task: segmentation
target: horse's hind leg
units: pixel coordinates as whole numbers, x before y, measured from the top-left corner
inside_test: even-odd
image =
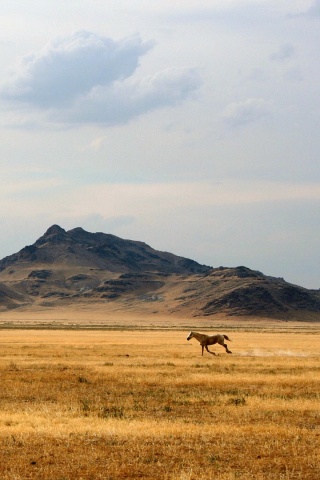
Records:
[[[232,353],[228,348],[226,344],[223,344],[223,346],[226,350],[227,353],[230,354]]]
[[[208,353],[213,354],[211,355],[215,355],[217,354],[209,350],[207,346],[205,346],[206,349]]]

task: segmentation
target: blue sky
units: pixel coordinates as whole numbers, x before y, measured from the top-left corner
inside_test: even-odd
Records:
[[[99,231],[145,242],[158,250],[169,251],[215,267],[243,265],[309,288],[320,288],[320,164],[319,159],[320,1],[292,0],[244,0],[136,1],[80,0],[75,1],[3,0],[0,21],[0,106],[1,110],[0,133],[0,218],[1,222],[0,259],[35,241],[54,222],[67,230],[79,226],[93,232]]]

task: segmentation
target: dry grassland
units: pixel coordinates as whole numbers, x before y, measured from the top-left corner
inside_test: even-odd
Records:
[[[194,340],[186,342],[187,331],[117,331],[1,330],[0,353],[0,414],[1,480],[50,479],[60,480],[83,479],[150,479],[174,480],[293,479],[314,480],[319,478],[320,454],[320,384],[320,328],[306,327],[284,331],[223,331],[234,340],[229,345],[234,355],[227,355],[222,347],[210,347],[220,356],[201,355],[200,345]]]

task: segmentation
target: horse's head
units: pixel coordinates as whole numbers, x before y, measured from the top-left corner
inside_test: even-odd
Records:
[[[191,331],[188,336],[187,338],[188,342],[192,337],[193,339],[193,332]]]

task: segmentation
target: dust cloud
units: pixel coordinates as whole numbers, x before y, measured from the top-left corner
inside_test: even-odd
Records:
[[[311,355],[307,353],[303,352],[297,352],[290,350],[284,350],[280,349],[271,351],[259,349],[260,348],[256,348],[251,350],[241,352],[237,352],[237,355],[242,356],[264,357],[284,356],[287,357],[310,357]]]

